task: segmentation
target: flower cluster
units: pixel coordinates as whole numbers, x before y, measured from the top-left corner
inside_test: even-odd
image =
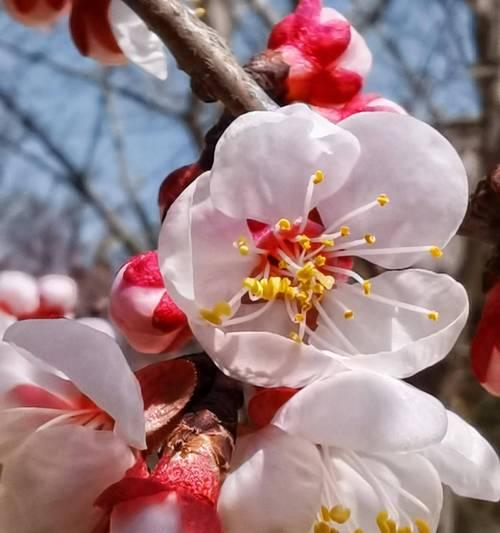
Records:
[[[46,275],[36,279],[27,273],[19,271],[1,271],[0,276],[0,319],[2,326],[0,326],[0,334],[9,325],[19,319],[72,316],[77,303],[78,292],[76,283],[73,279],[65,275],[53,274]]]
[[[24,320],[9,326],[0,345],[0,530],[5,533],[136,533],[374,533],[437,533],[445,484],[460,496],[500,501],[500,460],[491,445],[469,424],[434,398],[401,380],[441,361],[452,349],[468,317],[468,297],[463,287],[448,275],[411,267],[425,256],[438,260],[464,218],[468,197],[467,175],[457,152],[440,133],[383,98],[360,93],[372,58],[362,38],[337,11],[322,8],[320,0],[302,0],[294,13],[275,26],[268,44],[290,65],[286,97],[292,104],[275,111],[250,112],[235,119],[220,137],[206,172],[197,164],[177,170],[178,181],[160,192],[162,224],[157,250],[131,257],[116,276],[110,295],[110,315],[129,343],[140,352],[162,355],[134,373],[112,337],[70,320]],[[121,62],[124,52],[142,61],[155,56],[156,42],[135,15],[119,1],[73,1],[70,26],[81,51],[109,63]],[[69,312],[68,299],[53,278],[34,283],[12,276],[0,285],[2,310],[27,318],[41,307],[48,316],[61,316]],[[473,350],[474,367],[485,387],[498,394],[498,345],[499,285],[490,293]],[[177,349],[193,337],[206,352],[177,359]],[[247,409],[237,423],[242,401],[241,382],[246,389]]]

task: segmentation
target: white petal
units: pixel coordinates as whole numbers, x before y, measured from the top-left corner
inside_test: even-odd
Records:
[[[227,477],[222,487],[218,508],[226,533],[274,533],[278,532],[303,533],[309,530],[319,506],[321,490],[321,461],[317,450],[311,443],[286,434],[270,426],[254,434],[238,439],[232,463],[232,471]]]
[[[176,496],[174,492],[169,496],[166,492],[150,497],[137,498],[120,504],[114,508],[111,516],[110,533],[181,533],[180,514],[176,504]]]
[[[475,429],[454,413],[448,411],[448,430],[442,442],[423,452],[437,469],[441,477],[442,482],[450,486],[454,492],[462,496],[493,501],[500,501],[500,463],[497,455],[493,448]]]
[[[312,174],[321,169],[325,174],[325,180],[314,188],[312,207],[339,189],[348,177],[355,163],[359,153],[358,143],[354,137],[302,104],[297,104],[271,112],[253,112],[245,114],[235,120],[225,132],[217,144],[211,176],[211,195],[215,206],[229,216],[244,219],[253,219],[274,224],[281,218],[293,220],[303,215],[305,193]]]
[[[39,305],[39,297],[37,284],[35,279],[30,275],[26,273],[18,271],[4,271],[0,273],[0,302],[7,306],[9,312],[17,316],[32,313],[36,311]]]
[[[96,317],[83,317],[75,320],[80,323],[84,325],[106,334],[112,338],[116,340],[116,334],[110,322],[102,318]]]
[[[177,203],[169,210],[165,219],[160,240],[160,269],[164,275],[167,291],[182,309],[184,302],[183,294],[189,294],[188,290],[183,289],[191,282],[194,286],[195,309],[190,305],[182,310],[199,319],[199,308],[211,308],[218,302],[231,299],[243,286],[243,280],[251,274],[259,259],[256,253],[250,253],[246,256],[241,255],[233,243],[241,237],[245,237],[251,247],[252,237],[245,220],[230,218],[214,208],[209,195],[209,176],[207,172],[195,181],[195,191],[190,190],[185,192],[190,197],[193,192],[189,224],[186,228],[186,220],[179,220],[177,211],[171,214]],[[179,236],[185,234],[187,228],[190,232],[190,237],[179,243],[170,239],[170,235],[177,230]],[[178,264],[183,260],[192,263],[192,272],[182,264]],[[188,248],[191,244],[191,257],[188,257]],[[181,293],[181,299],[176,301],[177,293]],[[168,291],[173,286],[174,290],[172,294]]]
[[[401,381],[374,373],[361,371],[346,371],[335,376],[315,383],[303,389],[289,400],[276,414],[272,423],[286,431],[300,436],[315,443],[329,445],[348,450],[355,450],[375,453],[418,450],[440,441],[445,435],[447,424],[446,411],[440,402],[431,396]]]
[[[44,364],[41,360],[39,365],[38,360],[22,349],[13,346],[5,342],[0,342],[0,406],[2,408],[19,406],[19,402],[11,394],[14,388],[19,385],[33,385],[41,388],[61,398],[71,404],[76,399],[80,397],[80,394],[73,384],[57,375],[55,370],[49,365]]]
[[[463,287],[449,276],[428,271],[414,269],[400,272],[386,272],[372,279],[372,291],[374,298],[364,296],[362,289],[358,285],[346,286],[341,285],[324,299],[323,306],[332,320],[357,350],[358,354],[346,360],[346,365],[355,368],[363,368],[402,378],[407,377],[442,360],[451,350],[466,321],[468,313],[468,297]],[[439,312],[439,319],[435,321],[429,319],[425,313],[418,313],[378,302],[374,299],[377,295]],[[342,341],[337,333],[327,326],[320,316],[319,325],[311,342],[319,342],[318,338],[331,342],[333,346],[342,347]],[[343,310],[335,301],[336,299],[354,311],[354,319],[344,320]]]
[[[67,425],[36,432],[5,462],[2,473],[2,486],[1,505],[3,518],[9,526],[1,532],[8,533],[37,533],[56,532],[87,533],[93,529],[102,513],[93,506],[94,501],[106,487],[118,481],[134,462],[134,457],[124,442],[111,432],[93,430],[79,426]]]
[[[398,527],[412,527],[412,531],[416,531],[415,523],[416,519],[425,520],[433,533],[436,531],[442,504],[442,489],[439,477],[430,462],[418,454],[401,454],[377,456],[367,456],[359,454],[338,452],[332,448],[330,463],[326,462],[328,474],[324,476],[331,493],[337,496],[337,500],[330,500],[325,490],[324,504],[328,506],[341,505],[351,510],[351,516],[347,523],[350,532],[357,528],[369,532],[379,530],[376,524],[377,515],[385,510]]]
[[[3,337],[3,335],[7,328],[17,320],[13,315],[10,315],[1,311],[0,312],[0,341]]]
[[[357,113],[338,125],[356,136],[361,146],[361,154],[349,180],[339,192],[321,204],[319,210],[324,222],[328,225],[353,210],[373,201],[382,193],[389,195],[390,203],[383,208],[377,207],[350,220],[351,234],[357,238],[369,231],[377,237],[376,247],[383,248],[424,245],[444,246],[455,233],[464,216],[468,198],[467,178],[464,167],[456,151],[445,138],[430,126],[412,117],[386,112]],[[419,258],[419,254],[369,256],[369,260],[387,268],[401,268],[409,266]]]
[[[150,31],[144,22],[121,0],[112,0],[109,9],[109,18],[113,33],[120,47],[129,60],[135,63],[147,72],[160,79],[164,80],[167,76],[167,72],[165,50],[162,42],[157,35]]]
[[[190,323],[194,335],[219,368],[226,374],[236,379],[259,386],[266,387],[286,386],[291,387],[302,387],[318,379],[331,375],[340,370],[344,369],[343,359],[305,344],[299,344],[283,336],[265,331],[246,331],[225,333],[219,328],[202,326]]]
[[[145,446],[143,404],[140,388],[119,347],[113,339],[103,333],[74,321],[64,319],[30,320],[18,322],[9,328],[5,335],[6,340],[27,350],[37,357],[64,372],[78,388],[115,420],[117,433],[127,440],[134,447],[141,448]]]

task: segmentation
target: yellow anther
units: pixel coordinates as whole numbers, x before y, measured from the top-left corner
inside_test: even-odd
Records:
[[[294,321],[297,323],[303,322],[305,319],[305,315],[301,313],[297,313],[294,318]]]
[[[262,298],[266,300],[274,300],[281,291],[281,277],[273,276],[268,279],[264,279],[261,281],[262,289],[263,289]]]
[[[350,230],[349,226],[341,226],[339,231],[342,237],[349,236],[350,234]]]
[[[429,252],[433,257],[438,258],[442,257],[443,256],[443,252],[440,247],[435,246],[431,246],[429,249]]]
[[[329,525],[325,522],[323,521],[319,521],[321,522],[317,522],[314,527],[314,533],[330,533],[330,529]]]
[[[290,287],[291,286],[291,282],[289,278],[285,277],[281,278],[280,279],[280,285],[279,292],[282,293],[286,293]]]
[[[232,312],[231,306],[225,301],[220,302],[216,303],[213,309],[201,308],[199,311],[201,317],[208,322],[215,325],[222,325],[222,316],[230,316]]]
[[[283,260],[280,260],[278,264],[279,268],[282,269],[287,269],[289,265],[287,264],[289,263]]]
[[[439,312],[435,311],[432,311],[428,313],[427,316],[430,320],[435,321],[439,320]]]
[[[295,287],[289,287],[284,291],[285,297],[291,300],[293,300],[297,297],[298,291],[299,290]]]
[[[376,237],[372,234],[367,234],[364,236],[364,240],[365,240],[367,244],[371,245],[375,244],[376,240]]]
[[[332,289],[335,283],[335,279],[333,276],[329,275],[325,275],[320,272],[316,270],[315,272],[315,276],[318,282],[322,285],[328,290]]]
[[[326,257],[322,255],[319,255],[315,257],[314,262],[316,266],[320,267],[325,265],[326,263]]]
[[[320,170],[317,170],[314,175],[313,182],[316,185],[321,183],[325,178],[324,172]]]
[[[322,241],[322,244],[326,247],[333,247],[335,245],[335,241],[332,239],[326,239]]]
[[[397,533],[412,533],[412,528],[408,526],[404,526],[406,527],[400,527],[397,529]]]
[[[245,256],[249,254],[249,247],[246,245],[242,245],[238,247],[239,251],[241,255]]]
[[[380,194],[377,198],[377,203],[378,201],[379,205],[383,207],[383,206],[387,205],[390,201],[390,200],[387,194]]]
[[[369,295],[371,294],[372,285],[370,281],[365,281],[363,284],[363,288],[364,294],[368,296]]]
[[[254,296],[258,298],[262,297],[263,293],[263,288],[262,283],[258,280],[254,278],[245,278],[243,282],[243,287],[248,289],[250,293]]]
[[[305,304],[309,297],[309,296],[306,292],[302,291],[298,291],[296,295],[295,294],[295,298],[301,305]]]
[[[303,343],[302,342],[302,340],[300,336],[295,332],[290,332],[289,337],[290,339],[299,344]]]
[[[307,251],[311,249],[311,242],[309,238],[305,235],[299,235],[297,239],[297,241],[303,249],[303,250]]]
[[[418,533],[431,533],[431,529],[427,521],[426,521],[422,519],[416,519],[415,522],[416,527],[417,525]]]
[[[303,313],[307,313],[308,311],[312,309],[312,303],[308,299],[302,306],[302,311]]]
[[[279,220],[276,226],[278,227],[276,228],[282,231],[287,231],[291,229],[292,225],[290,221],[287,219],[283,218]]]
[[[309,261],[301,268],[297,271],[296,276],[299,281],[303,283],[304,283],[312,279],[312,278],[317,271],[316,271],[314,263]]]
[[[389,532],[392,533],[397,533],[397,525],[395,521],[391,519],[388,519],[386,523],[389,529]]]
[[[206,9],[202,7],[197,7],[194,11],[194,15],[199,18],[200,18],[204,17],[206,13]]]
[[[364,530],[360,528],[358,528],[352,533],[364,533]]]
[[[391,533],[388,523],[389,517],[388,513],[386,511],[382,511],[377,515],[376,520],[377,525],[379,529],[380,533]]]
[[[323,295],[325,290],[324,286],[319,283],[315,283],[312,288],[314,294],[319,295],[319,296]]]
[[[350,310],[346,310],[344,313],[344,318],[346,319],[350,319],[354,318],[354,311]]]
[[[326,506],[322,505],[320,510],[320,514],[323,521],[328,522],[330,517],[329,513],[329,509]]]
[[[351,510],[342,506],[338,505],[331,508],[329,512],[329,516],[331,521],[341,524],[343,524],[348,521],[351,515]]]

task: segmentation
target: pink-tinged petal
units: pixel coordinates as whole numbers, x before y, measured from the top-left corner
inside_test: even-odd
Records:
[[[357,454],[330,448],[330,458],[325,454],[325,490],[322,500],[324,505],[329,507],[339,505],[349,508],[351,512],[347,524],[349,532],[359,527],[362,531],[371,532],[377,530],[387,532],[408,528],[412,531],[427,531],[435,533],[438,525],[443,500],[441,483],[438,474],[429,461],[419,454],[411,453],[407,454],[371,455]],[[382,512],[387,513],[387,518],[393,521],[395,529],[388,525],[377,527],[377,518],[380,522]],[[417,520],[426,524],[428,529],[417,528]],[[337,498],[331,501],[332,493]]]
[[[453,491],[459,495],[467,497],[491,501],[500,501],[500,463],[498,455],[490,444],[469,424],[452,412],[448,410],[448,429],[446,435],[442,441],[424,452],[425,456],[429,459],[438,471],[443,483],[450,486]]]
[[[326,179],[313,190],[312,207],[339,189],[348,177],[357,159],[359,148],[356,139],[304,105],[297,104],[272,112],[252,112],[241,116],[230,125],[217,144],[214,163],[211,173],[210,192],[214,207],[231,217],[242,220],[251,219],[274,225],[281,217],[293,220],[303,215],[305,194],[312,175],[319,169],[325,173]]]
[[[0,508],[4,525],[3,533],[35,533],[56,532],[89,533],[102,517],[102,512],[94,506],[95,499],[109,485],[119,480],[134,462],[134,456],[124,442],[112,432],[94,430],[80,426],[66,425],[36,432],[17,450],[9,456],[3,466]]]
[[[442,360],[452,349],[466,321],[468,313],[468,299],[465,288],[448,276],[423,270],[412,269],[407,271],[386,272],[372,279],[372,296],[365,296],[360,285],[339,285],[338,289],[327,295],[322,304],[329,317],[338,328],[335,332],[321,316],[318,320],[319,325],[310,341],[327,349],[329,344],[348,350],[343,343],[345,338],[352,345],[351,356],[344,362],[348,367],[370,370],[401,378],[408,377]],[[420,307],[422,312],[411,311],[393,304],[382,303],[376,300],[377,296],[393,301]],[[338,302],[355,312],[351,321],[344,318],[344,309]],[[430,320],[427,313],[438,311],[438,320]]]
[[[0,410],[0,462],[4,462],[6,456],[22,444],[24,440],[28,437],[41,426],[60,415],[66,412],[49,408],[21,407]]]
[[[348,221],[353,237],[358,238],[368,232],[373,233],[378,240],[371,249],[435,245],[443,248],[455,233],[464,216],[468,199],[467,176],[462,162],[456,151],[444,137],[430,126],[412,117],[392,113],[372,112],[357,114],[339,123],[340,127],[354,134],[361,146],[361,154],[349,180],[339,192],[322,203],[318,208],[324,222],[328,226],[343,216],[373,201],[382,193],[389,195],[390,203],[382,208],[378,207],[356,216]],[[401,268],[409,266],[421,257],[421,253],[393,254],[384,255],[369,255],[369,260],[386,268]],[[363,257],[365,247],[361,247],[352,254]]]
[[[25,395],[20,394],[21,388],[26,393],[26,387],[30,387],[34,390],[44,391],[55,396],[70,405],[75,405],[81,396],[81,394],[72,383],[56,374],[53,368],[38,361],[27,352],[19,348],[14,347],[6,342],[0,342],[0,407],[5,408],[26,406],[27,399]],[[30,399],[29,404],[34,404]]]
[[[17,318],[15,316],[5,313],[2,311],[0,311],[0,341],[3,337],[3,335],[7,328],[15,322],[16,322]]]
[[[64,315],[72,312],[77,304],[78,294],[78,288],[76,283],[72,278],[62,275],[52,274],[41,277],[38,281],[38,286],[40,297],[41,308],[40,312],[47,315],[54,314]]]
[[[37,310],[39,305],[39,295],[36,281],[31,275],[18,271],[4,271],[0,273],[0,308],[8,313],[18,317],[31,314]]]
[[[109,21],[114,35],[121,49],[128,59],[136,64],[150,74],[162,80],[167,78],[166,56],[164,45],[156,34],[152,32],[138,15],[123,2],[120,0],[111,0],[109,11]]]
[[[319,381],[303,389],[294,396],[276,413],[272,423],[283,430],[302,437],[314,443],[333,446],[347,450],[353,450],[375,453],[406,452],[421,449],[441,441],[445,434],[447,426],[446,411],[440,402],[431,396],[401,381],[373,373],[361,371],[347,371],[325,380]]]
[[[143,405],[139,384],[128,365],[122,352],[114,340],[105,334],[73,321],[62,319],[30,320],[19,322],[10,327],[5,336],[6,340],[29,351],[36,357],[60,370],[87,396],[114,419],[116,432],[132,446],[139,448],[145,447]]]
[[[253,434],[238,439],[232,461],[231,470],[222,487],[218,508],[226,533],[272,533],[285,531],[289,533],[303,533],[309,529],[319,508],[322,482],[320,456],[315,446],[309,442],[287,434],[272,426],[270,426]]]

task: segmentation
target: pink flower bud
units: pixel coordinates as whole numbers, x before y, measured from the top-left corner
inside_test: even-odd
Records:
[[[186,317],[171,299],[167,293],[159,268],[157,255],[155,251],[150,251],[131,258],[119,271],[112,286],[110,300],[110,316],[132,347],[140,352],[147,353],[159,353],[169,350],[176,350],[189,339],[191,335]]]
[[[38,317],[62,317],[73,312],[76,306],[78,297],[78,288],[76,282],[68,276],[55,274],[51,274],[41,277],[38,281],[38,286],[40,298],[40,307],[37,313]]]
[[[281,52],[283,59],[290,67],[287,83],[287,98],[289,102],[300,101],[316,106],[327,107],[334,105],[340,105],[349,101],[362,89],[364,79],[371,67],[371,54],[364,40],[343,16],[331,8],[322,8],[322,0],[302,0],[294,12],[286,17],[274,27],[269,40],[268,47]]]
[[[379,111],[392,112],[400,114],[408,114],[405,110],[395,102],[384,98],[376,94],[358,94],[351,100],[345,104],[340,106],[331,106],[327,107],[315,106],[315,109],[331,121],[337,123],[354,114],[362,112],[374,112]]]
[[[19,318],[23,318],[31,315],[39,308],[39,293],[36,280],[29,274],[19,271],[5,271],[0,273],[0,309]]]
[[[479,325],[471,345],[471,359],[473,372],[483,387],[493,395],[500,396],[500,281],[488,293]]]
[[[69,5],[69,0],[4,0],[4,6],[6,10],[14,19],[23,24],[29,26],[40,27],[47,26],[55,22],[59,17],[63,15]]]

